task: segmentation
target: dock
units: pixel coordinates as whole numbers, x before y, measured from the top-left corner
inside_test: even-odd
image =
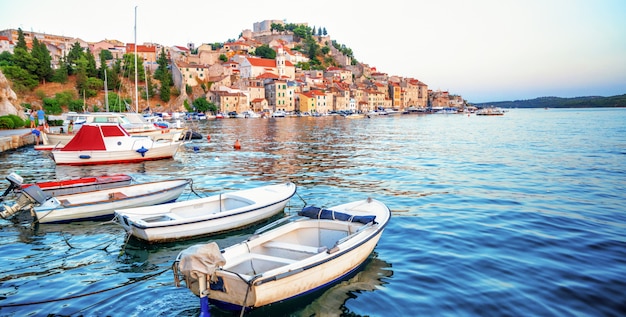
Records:
[[[3,152],[20,148],[25,146],[34,145],[35,141],[35,138],[31,132],[31,129],[18,129],[0,130],[0,152]]]

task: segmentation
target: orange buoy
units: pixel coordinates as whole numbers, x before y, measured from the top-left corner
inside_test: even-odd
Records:
[[[210,140],[211,139],[210,135],[207,135],[207,140]]]
[[[238,139],[237,139],[234,145],[234,149],[241,149],[241,145]]]

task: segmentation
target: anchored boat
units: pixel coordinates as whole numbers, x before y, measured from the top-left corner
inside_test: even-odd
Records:
[[[245,241],[222,250],[214,242],[190,247],[179,254],[173,265],[176,283],[181,273],[188,288],[200,298],[201,314],[208,314],[209,302],[227,309],[236,310],[247,310],[279,302],[306,294],[333,284],[358,269],[373,251],[383,232],[391,216],[390,209],[380,201],[369,199],[357,201],[325,209],[314,207],[305,207],[296,219],[283,224],[276,223],[276,228],[254,235]]]
[[[220,194],[207,197],[176,202],[155,206],[125,209],[115,211],[117,221],[131,235],[137,238],[151,243],[193,238],[194,237],[228,231],[248,226],[266,219],[282,211],[290,199],[297,192],[295,183],[288,182],[283,184],[271,185]]]

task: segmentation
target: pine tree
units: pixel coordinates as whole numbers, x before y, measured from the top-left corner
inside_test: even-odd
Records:
[[[68,67],[68,71],[70,75],[75,74],[77,65],[77,62],[84,54],[83,50],[79,43],[80,42],[75,42],[71,48],[66,58],[66,60]]]
[[[39,80],[43,82],[51,80],[53,74],[53,70],[51,66],[51,61],[52,59],[48,50],[45,44],[40,42],[36,37],[33,40],[31,55],[36,59],[37,67],[35,73]]]
[[[14,49],[18,48],[23,49],[27,51],[28,50],[23,32],[21,28],[18,28],[18,40],[14,48]]]
[[[87,48],[84,54],[84,55],[87,59],[88,62],[87,67],[87,73],[88,77],[98,77],[98,72],[94,55],[91,52],[89,48]]]
[[[169,101],[171,97],[170,86],[170,82],[171,80],[168,73],[168,75],[164,76],[161,81],[160,95],[160,99],[163,101],[167,102]]]
[[[158,80],[162,80],[167,74],[168,72],[167,67],[168,63],[166,54],[165,53],[164,48],[162,48],[158,58],[157,61],[158,67],[155,72],[154,74],[154,78]]]

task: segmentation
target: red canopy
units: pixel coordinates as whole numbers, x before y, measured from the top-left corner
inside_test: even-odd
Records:
[[[118,125],[91,125],[85,124],[80,128],[76,134],[60,151],[83,151],[106,150],[104,139],[104,137],[111,137],[128,135],[122,127]]]

